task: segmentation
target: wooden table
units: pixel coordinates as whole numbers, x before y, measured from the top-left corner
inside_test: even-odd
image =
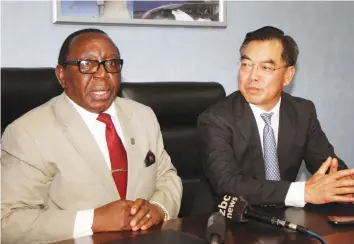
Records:
[[[294,223],[302,225],[308,228],[322,237],[330,244],[354,244],[354,225],[342,226],[335,226],[327,222],[327,215],[350,216],[354,216],[354,205],[329,204],[320,206],[308,205],[303,209],[299,208],[289,208],[277,209],[273,208],[259,209],[265,211],[269,215],[288,220]],[[290,230],[275,227],[253,221],[247,223],[237,224],[232,224],[228,225],[224,244],[287,244],[285,243],[294,244],[298,243],[305,244],[314,244],[320,242],[305,235],[296,233]],[[56,244],[102,244],[109,241],[117,240],[145,234],[153,233],[162,229],[171,229],[187,233],[205,239],[205,234],[207,223],[208,215],[204,214],[180,219],[170,220],[163,224],[155,227],[147,231],[133,232],[120,232],[100,233],[85,237],[59,242]]]

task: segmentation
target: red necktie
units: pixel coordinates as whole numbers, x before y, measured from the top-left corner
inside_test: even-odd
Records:
[[[105,134],[110,158],[112,174],[114,180],[121,198],[122,199],[126,199],[127,181],[127,176],[128,172],[127,163],[127,154],[123,144],[115,129],[110,114],[102,113],[98,116],[97,120],[102,122],[106,124],[106,129]]]

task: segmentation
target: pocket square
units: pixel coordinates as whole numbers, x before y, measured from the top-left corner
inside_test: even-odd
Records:
[[[149,150],[144,161],[145,162],[145,166],[148,167],[154,163],[155,163],[155,156],[153,152],[150,151],[152,150]]]

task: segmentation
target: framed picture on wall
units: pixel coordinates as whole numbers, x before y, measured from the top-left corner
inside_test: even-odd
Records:
[[[187,26],[226,27],[226,0],[199,0],[195,1],[189,0],[185,1],[181,0],[174,1],[158,0],[153,1],[147,0],[90,0],[86,1],[60,0],[53,0],[53,22],[63,24],[67,23],[86,24],[110,24],[144,25]]]

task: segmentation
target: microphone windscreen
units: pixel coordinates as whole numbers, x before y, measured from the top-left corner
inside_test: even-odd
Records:
[[[220,213],[218,212],[216,212],[211,214],[208,220],[206,232],[206,237],[209,243],[211,240],[213,235],[218,235],[220,238],[220,243],[224,240],[225,236],[226,228],[226,224],[224,216]]]
[[[219,203],[217,207],[219,212],[228,220],[232,221],[233,222],[243,222],[247,221],[244,216],[245,210],[249,209],[248,208],[248,204],[246,200],[241,196],[238,197],[227,194],[226,194],[221,197],[221,201]]]

